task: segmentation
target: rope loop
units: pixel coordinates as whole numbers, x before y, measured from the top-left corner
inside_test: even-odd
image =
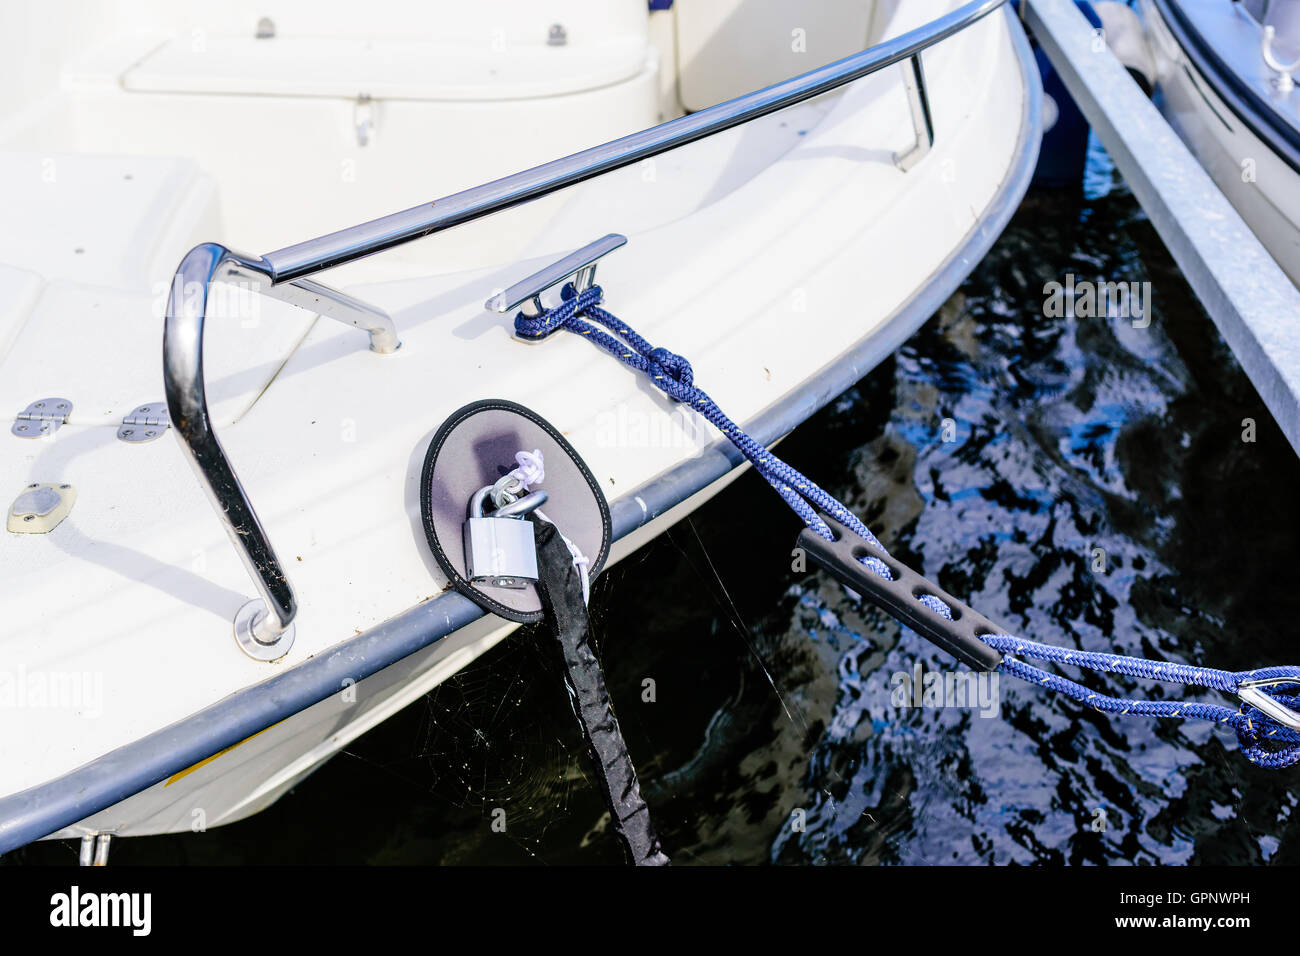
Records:
[[[1300,731],[1289,728],[1243,700],[1236,709],[1221,705],[1181,700],[1131,700],[1104,695],[1072,680],[1025,663],[1017,658],[1035,659],[1104,673],[1209,688],[1235,696],[1244,682],[1260,680],[1288,680],[1292,691],[1300,691],[1300,667],[1284,666],[1237,672],[1046,645],[1007,635],[983,635],[984,642],[1005,654],[1000,670],[1028,682],[1058,692],[1082,704],[1107,713],[1183,719],[1198,718],[1229,726],[1237,735],[1243,754],[1252,762],[1272,770],[1300,764]],[[1260,687],[1268,696],[1300,717],[1300,694],[1286,693],[1286,683]]]
[[[577,293],[572,284],[565,285],[561,293],[562,299],[561,303],[537,316],[529,316],[521,311],[515,317],[515,333],[522,338],[533,340],[543,339],[566,326],[583,310],[599,303],[604,294],[599,286],[592,286],[581,294]]]

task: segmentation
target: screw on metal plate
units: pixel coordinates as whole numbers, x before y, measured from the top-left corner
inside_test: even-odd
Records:
[[[11,430],[15,436],[27,438],[39,438],[52,434],[66,423],[73,404],[65,398],[52,397],[34,401],[17,415]]]
[[[76,498],[76,490],[69,483],[40,483],[30,483],[13,503],[9,511],[7,522],[7,531],[17,534],[43,534],[53,530],[69,513]]]
[[[549,28],[547,43],[552,46],[562,46],[567,44],[567,31],[563,25],[556,23]]]
[[[149,442],[161,436],[171,426],[165,402],[156,402],[140,406],[124,417],[116,435],[120,440],[131,443]]]

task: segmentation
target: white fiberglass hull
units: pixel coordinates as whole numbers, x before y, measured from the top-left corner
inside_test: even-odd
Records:
[[[229,623],[249,593],[249,582],[171,434],[143,446],[116,441],[116,407],[158,397],[157,368],[141,384],[96,359],[126,339],[157,362],[157,319],[125,320],[151,303],[151,293],[39,276],[22,287],[26,312],[0,354],[0,403],[68,390],[79,412],[51,440],[12,444],[0,462],[0,481],[17,488],[51,474],[78,487],[76,509],[53,533],[1,538],[0,567],[10,619],[0,646],[26,675],[85,674],[102,678],[92,706],[15,707],[0,728],[0,849],[47,835],[161,833],[217,826],[258,811],[363,731],[427,691],[505,636],[512,625],[479,615],[443,582],[422,540],[416,485],[430,434],[449,413],[474,398],[497,397],[525,403],[557,426],[589,464],[611,502],[618,559],[703,502],[736,475],[737,456],[630,372],[573,335],[528,345],[510,337],[509,320],[483,312],[483,299],[557,255],[609,231],[625,232],[630,244],[600,265],[608,306],[651,340],[691,358],[697,382],[762,441],[774,441],[871,369],[941,304],[983,255],[1026,189],[1038,143],[1038,79],[1018,23],[999,13],[925,54],[937,138],[932,153],[904,174],[892,160],[914,137],[899,70],[886,70],[838,92],[599,180],[458,232],[463,248],[438,240],[450,259],[490,263],[430,277],[423,261],[348,268],[348,288],[390,310],[403,345],[393,356],[370,353],[354,330],[270,303],[255,317],[226,321],[232,339],[214,361],[217,430],[286,565],[300,602],[296,643],[285,660],[267,665],[241,655]],[[78,325],[77,354],[50,350],[56,311]],[[909,30],[952,4],[894,11],[888,33]],[[178,240],[213,226],[198,217]],[[104,335],[105,312],[123,317]]]

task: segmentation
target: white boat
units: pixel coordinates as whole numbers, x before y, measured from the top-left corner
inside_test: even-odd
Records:
[[[617,561],[707,500],[738,474],[740,454],[635,375],[575,336],[525,344],[484,300],[602,234],[626,234],[628,243],[599,264],[608,307],[653,341],[691,358],[697,382],[760,441],[775,441],[869,371],[939,307],[978,262],[1018,205],[1032,175],[1040,133],[1040,84],[1020,22],[1002,2],[682,1],[648,13],[645,0],[369,3],[276,0],[191,4],[67,0],[0,11],[0,43],[9,79],[1,98],[0,406],[14,421],[1,434],[0,487],[19,527],[0,539],[0,853],[39,838],[75,838],[103,853],[109,837],[188,831],[230,823],[263,809],[344,746],[505,638],[515,626],[449,590],[421,534],[420,462],[439,423],[472,399],[510,398],[554,422],[589,465],[610,503]],[[252,631],[270,651],[258,660],[240,648]]]
[[[1141,0],[1148,49],[1154,62],[1163,113],[1238,212],[1292,281],[1300,285],[1300,94],[1294,78],[1300,68],[1300,2],[1293,0]]]

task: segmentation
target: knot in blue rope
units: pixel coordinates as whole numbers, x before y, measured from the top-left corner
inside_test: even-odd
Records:
[[[648,372],[659,388],[678,401],[689,401],[694,395],[692,366],[685,358],[664,348],[655,348],[646,356],[648,360]]]

